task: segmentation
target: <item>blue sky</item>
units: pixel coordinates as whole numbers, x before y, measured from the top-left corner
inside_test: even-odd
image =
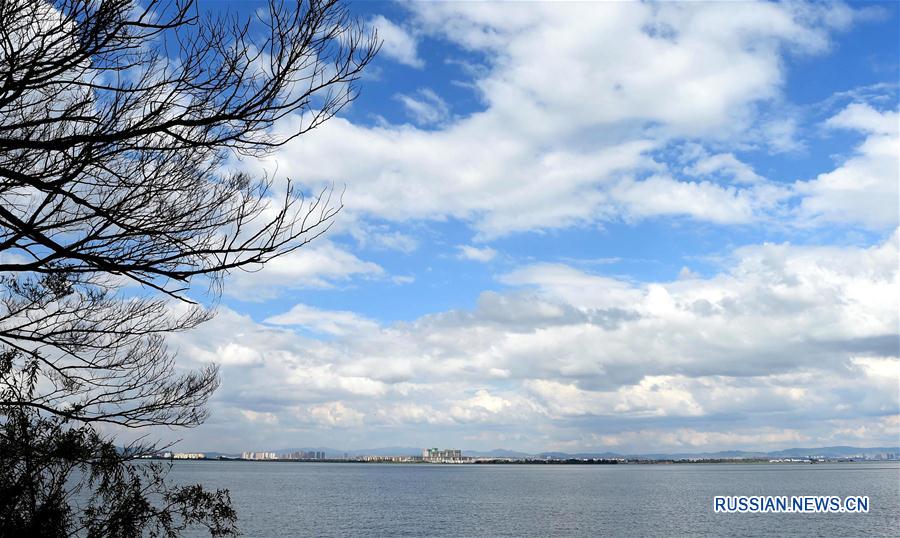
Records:
[[[380,445],[502,447],[530,450],[699,450],[833,444],[875,445],[900,443],[900,362],[898,348],[898,6],[894,3],[811,4],[701,3],[623,4],[356,2],[350,9],[385,40],[382,50],[360,84],[361,96],[337,118],[260,160],[232,163],[249,171],[276,171],[314,191],[326,185],[346,186],[343,210],[328,235],[257,273],[229,277],[216,320],[177,341],[185,365],[219,361],[224,375],[208,424],[182,435],[184,448],[234,450],[323,445],[355,448]],[[258,4],[240,1],[229,6],[248,13]],[[293,117],[276,128],[289,130]]]

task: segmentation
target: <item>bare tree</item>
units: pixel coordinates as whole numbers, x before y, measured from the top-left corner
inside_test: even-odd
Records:
[[[77,465],[100,468],[124,480],[131,473],[117,464],[149,447],[110,452],[111,441],[96,434],[98,422],[136,428],[153,425],[196,426],[206,418],[205,403],[218,384],[215,365],[196,371],[180,372],[164,342],[167,333],[191,329],[212,316],[198,302],[197,283],[214,299],[228,271],[256,270],[271,259],[301,247],[327,230],[341,206],[328,189],[307,197],[294,185],[236,171],[229,159],[264,153],[328,120],[355,98],[360,74],[377,52],[378,39],[353,20],[340,0],[301,0],[290,5],[274,0],[252,17],[200,15],[194,0],[5,0],[0,3],[0,421],[0,464],[10,473],[0,476],[0,528],[27,504],[35,515],[42,502],[65,491],[64,481],[50,479]],[[128,524],[137,529],[166,522],[166,511],[146,511]],[[197,490],[192,497],[168,497],[206,502],[207,515],[224,510],[222,499]],[[64,440],[83,448],[71,462],[57,449]],[[111,527],[82,521],[81,527],[99,535],[121,533]],[[295,130],[276,136],[273,124],[290,114]],[[34,467],[37,451],[54,464]],[[84,509],[91,522],[103,520],[98,510]],[[121,498],[122,481],[107,486]],[[34,523],[35,517],[15,523],[21,530]],[[26,487],[29,480],[48,487],[42,490]],[[175,532],[173,524],[158,527],[161,533]],[[58,521],[73,521],[71,512]]]

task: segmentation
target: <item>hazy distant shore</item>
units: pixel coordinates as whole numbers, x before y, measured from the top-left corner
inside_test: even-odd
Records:
[[[580,459],[576,458],[560,459],[529,459],[481,458],[470,461],[448,462],[430,462],[410,460],[394,461],[387,459],[369,460],[357,458],[337,459],[277,459],[257,460],[222,456],[198,458],[176,458],[155,456],[141,458],[146,460],[185,461],[275,463],[327,463],[393,465],[662,465],[685,464],[819,464],[842,463],[876,463],[895,462],[899,460],[881,460],[856,458],[790,459],[745,458],[643,459],[636,458],[618,459]]]

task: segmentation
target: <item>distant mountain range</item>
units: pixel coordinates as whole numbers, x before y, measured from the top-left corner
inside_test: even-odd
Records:
[[[877,454],[892,453],[900,453],[900,447],[872,447],[832,446],[827,447],[793,448],[775,451],[739,451],[735,450],[727,451],[692,453],[636,453],[625,454],[609,452],[595,453],[582,453],[570,454],[559,452],[548,452],[539,454],[538,456],[562,458],[608,458],[623,457],[649,459],[689,459],[693,458],[712,459],[751,458],[797,458],[816,457],[837,458],[857,456],[873,456]]]
[[[828,447],[794,448],[775,451],[727,451],[692,453],[642,453],[582,452],[576,453],[554,452],[529,453],[499,448],[487,451],[463,450],[463,455],[473,457],[500,458],[522,458],[535,457],[565,459],[569,458],[586,459],[632,458],[649,459],[693,459],[768,458],[796,458],[815,457],[840,458],[858,456],[864,457],[887,453],[900,453],[900,447],[873,447],[832,446]],[[274,450],[277,454],[304,451],[322,451],[330,458],[347,456],[354,457],[367,455],[376,456],[417,456],[422,454],[422,447],[384,447],[367,449],[347,450],[319,446],[317,447],[287,448]],[[237,457],[241,455],[209,451],[204,453],[209,457]]]

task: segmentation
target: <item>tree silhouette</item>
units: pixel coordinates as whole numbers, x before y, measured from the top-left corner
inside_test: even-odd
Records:
[[[194,0],[61,0],[6,0],[0,4],[0,460],[0,535],[175,535],[187,525],[204,523],[214,535],[234,532],[234,515],[227,493],[166,486],[163,467],[128,462],[159,447],[147,442],[117,448],[98,428],[104,423],[132,429],[158,425],[192,427],[206,419],[205,403],[219,383],[215,364],[197,371],[180,371],[164,335],[189,329],[211,318],[211,312],[198,304],[200,296],[216,298],[228,271],[260,269],[267,261],[301,247],[327,230],[341,206],[329,189],[306,197],[295,185],[236,171],[229,159],[262,154],[328,120],[355,98],[360,74],[378,50],[378,38],[353,20],[340,0],[271,1],[252,17],[201,14]],[[272,125],[289,114],[296,118],[294,131],[277,135]]]

